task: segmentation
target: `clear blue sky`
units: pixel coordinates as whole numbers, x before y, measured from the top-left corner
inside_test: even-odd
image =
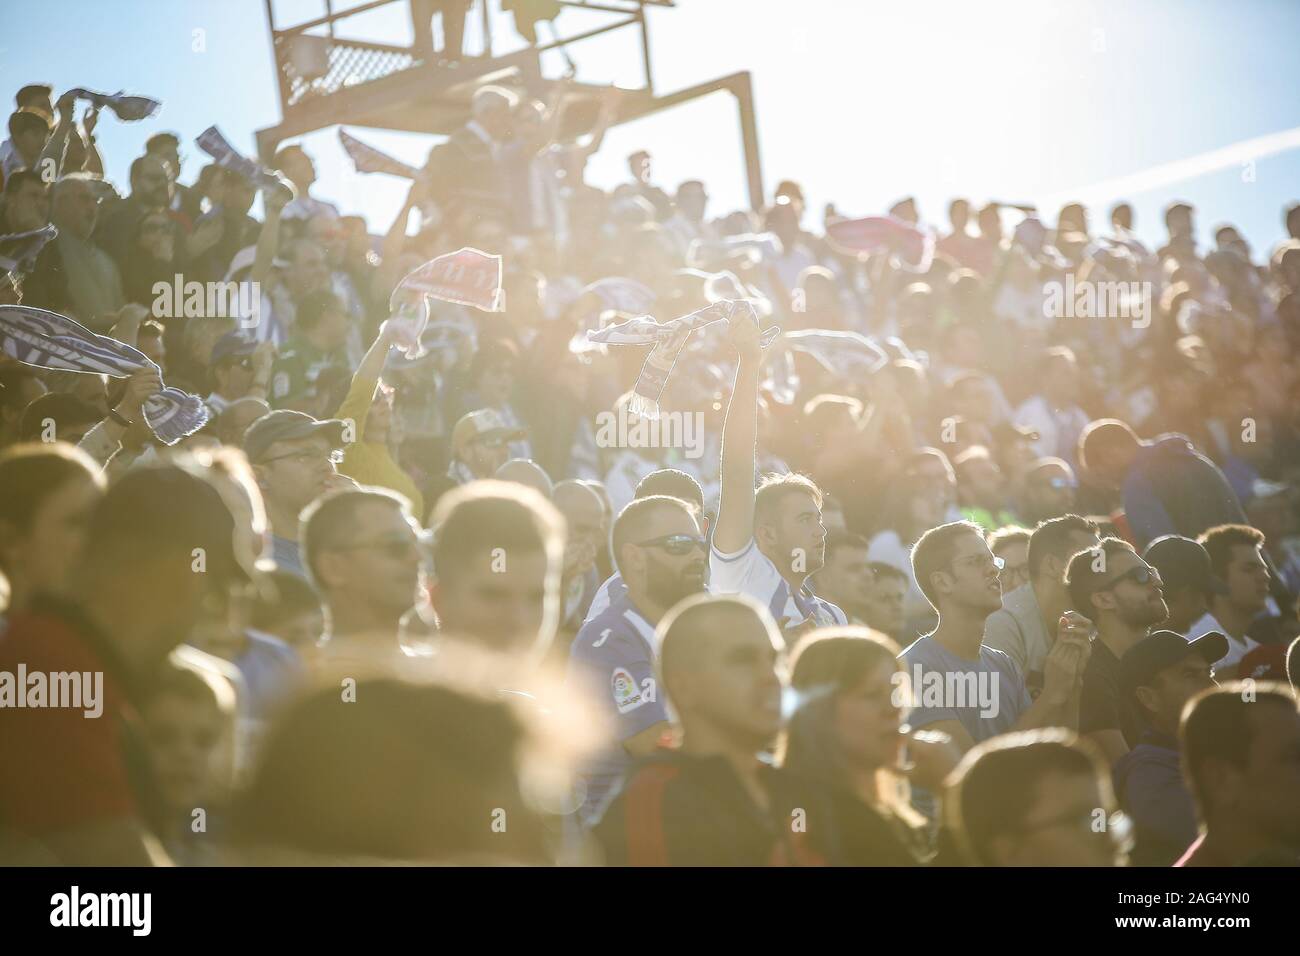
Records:
[[[905,0],[680,0],[678,9],[650,12],[657,86],[664,93],[742,69],[753,72],[767,189],[786,176],[804,184],[815,216],[828,200],[848,214],[875,214],[901,195],[916,194],[926,218],[941,221],[948,197],[1042,202],[1079,194],[1085,187],[1300,126],[1300,4],[1286,0],[1142,0],[986,0]],[[0,0],[0,105],[22,84],[35,81],[144,93],[165,101],[159,116],[136,125],[101,118],[100,135],[110,178],[121,183],[148,134],[175,129],[190,145],[183,181],[191,181],[201,162],[192,137],[215,122],[239,148],[253,152],[253,132],[280,120],[263,0]],[[654,154],[656,180],[669,189],[686,177],[706,180],[716,214],[746,204],[737,123],[730,98],[720,96],[613,131],[588,171],[594,183],[608,187],[624,178],[626,153],[644,145]],[[1300,196],[1300,149],[1289,148],[1244,167],[1241,162],[1132,194],[1142,234],[1157,237],[1159,209],[1175,196],[1195,202],[1202,234],[1224,220],[1236,223],[1259,251],[1282,236],[1281,207]],[[319,194],[368,217],[373,232],[385,230],[405,191],[387,176],[355,176],[331,129],[305,138],[320,167]],[[632,33],[580,44],[573,49],[582,81],[631,83],[640,67]],[[360,137],[411,162],[422,162],[431,138],[360,130]],[[403,9],[373,13],[358,25],[375,37],[403,43],[409,36]],[[323,12],[323,0],[276,0],[277,16],[296,23]],[[566,11],[560,25],[582,27],[593,14]],[[194,52],[195,30],[202,30],[206,50]],[[1105,206],[1091,206],[1094,223],[1105,217]],[[513,38],[508,23],[501,23],[497,39]],[[357,6],[362,0],[338,0],[336,7]]]

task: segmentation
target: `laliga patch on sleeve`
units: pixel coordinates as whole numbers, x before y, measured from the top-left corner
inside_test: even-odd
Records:
[[[646,698],[641,692],[632,675],[625,668],[617,667],[613,671],[611,677],[611,687],[616,708],[620,714],[632,711],[646,702]]]

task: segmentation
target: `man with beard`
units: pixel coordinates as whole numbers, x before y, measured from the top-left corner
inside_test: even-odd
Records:
[[[704,513],[703,492],[698,481],[687,473],[674,468],[663,468],[652,472],[641,479],[636,488],[634,498],[639,499],[656,495],[663,495],[680,499],[690,505],[700,517],[701,526],[707,535],[709,528],[709,518]],[[612,603],[625,597],[627,590],[621,576],[615,567],[614,573],[602,583],[586,613],[583,623],[588,623]]]
[[[1102,750],[1111,766],[1130,750],[1128,742],[1140,736],[1133,712],[1122,703],[1120,660],[1128,650],[1148,635],[1152,627],[1166,620],[1169,610],[1163,598],[1163,583],[1158,572],[1145,562],[1125,540],[1105,537],[1098,546],[1073,555],[1064,577],[1075,610],[1096,624],[1097,633],[1092,654],[1084,673],[1079,716],[1079,731]]]
[[[593,832],[608,865],[657,866],[803,866],[829,863],[834,848],[829,813],[820,794],[788,771],[773,767],[759,756],[770,750],[782,726],[783,642],[771,616],[750,597],[696,595],[673,610],[660,624],[663,688],[681,722],[681,747],[642,762],[629,776],[623,790],[610,802]]]
[[[586,793],[579,822],[588,820],[635,758],[650,753],[670,726],[664,702],[655,685],[655,668],[658,646],[654,627],[680,600],[704,590],[706,541],[693,508],[679,499],[659,495],[633,500],[620,514],[612,528],[613,554],[628,593],[581,627],[571,647],[569,681],[584,683],[609,724],[616,745],[596,755],[586,773]]]
[[[1076,727],[1081,676],[1089,655],[1086,623],[1072,613],[1060,616],[1056,639],[1043,662],[1043,690],[1032,702],[1019,669],[1008,655],[983,643],[987,618],[1002,607],[998,561],[986,544],[981,528],[964,520],[939,526],[923,535],[912,551],[915,579],[938,613],[937,629],[908,646],[901,654],[916,698],[908,721],[914,729],[926,728],[947,733],[963,751],[997,734],[1043,727]]]
[[[330,651],[353,650],[366,654],[392,654],[398,650],[397,637],[402,616],[415,605],[421,577],[418,529],[407,501],[395,493],[375,488],[363,488],[330,494],[312,503],[302,514],[300,537],[304,563],[326,606]]]
[[[714,593],[744,593],[759,601],[777,620],[790,644],[805,631],[818,626],[848,624],[843,610],[817,597],[804,582],[824,565],[826,529],[821,516],[822,492],[810,478],[796,474],[764,476],[756,491],[754,482],[759,374],[762,357],[757,322],[740,320],[729,323],[728,337],[739,353],[739,365],[723,431],[721,462],[721,486],[718,519],[710,553],[710,584]]]

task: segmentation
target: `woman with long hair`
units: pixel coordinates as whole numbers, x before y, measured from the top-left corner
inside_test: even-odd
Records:
[[[783,767],[826,788],[833,802],[836,833],[843,864],[861,866],[913,866],[926,864],[932,856],[925,819],[910,806],[909,780],[936,791],[961,756],[951,741],[934,734],[906,737],[903,732],[910,691],[894,642],[881,633],[862,627],[837,627],[814,630],[797,645],[792,658],[792,687],[800,701],[786,734]],[[909,764],[902,765],[905,743]]]

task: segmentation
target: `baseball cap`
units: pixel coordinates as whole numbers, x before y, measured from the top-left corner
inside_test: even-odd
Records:
[[[1191,654],[1199,654],[1208,664],[1214,664],[1228,654],[1229,646],[1227,637],[1218,631],[1211,631],[1190,642],[1175,631],[1158,630],[1134,644],[1120,659],[1120,682],[1125,695],[1132,695],[1138,686],[1148,685],[1159,672],[1183,660]]]
[[[344,447],[343,432],[346,424],[340,419],[318,420],[306,413],[287,409],[278,409],[255,420],[244,433],[243,448],[250,463],[257,464],[272,446],[278,442],[299,440],[322,434],[330,441],[332,449]]]
[[[251,338],[236,332],[230,332],[221,336],[213,346],[210,361],[211,365],[216,366],[232,358],[241,358],[249,356],[256,350],[257,342]]]
[[[527,436],[523,429],[507,426],[499,413],[492,409],[479,409],[463,416],[454,427],[452,437],[452,448],[457,454],[464,449],[469,442],[484,437],[500,437],[507,441],[521,440]]]
[[[1177,535],[1165,535],[1150,542],[1143,554],[1143,559],[1157,569],[1167,588],[1190,586],[1208,594],[1227,594],[1227,584],[1213,573],[1209,556],[1203,546],[1189,538]]]

